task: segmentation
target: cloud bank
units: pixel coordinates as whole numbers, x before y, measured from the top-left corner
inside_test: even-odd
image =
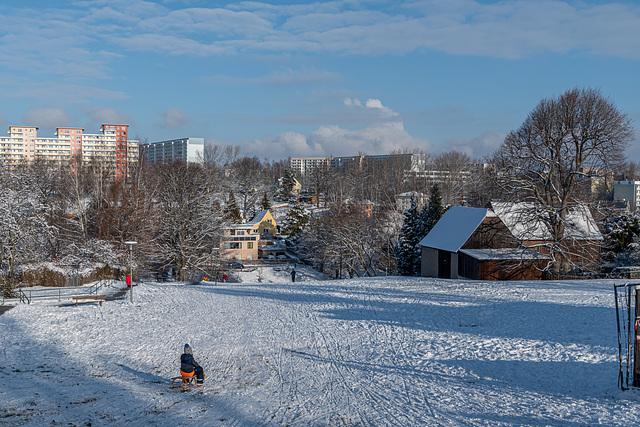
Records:
[[[364,102],[357,99],[347,98],[343,101],[345,114],[356,114],[360,120],[371,123],[363,128],[353,129],[346,129],[337,125],[325,125],[320,127],[307,136],[296,132],[286,132],[277,136],[256,140],[243,144],[243,148],[250,153],[270,158],[346,156],[362,153],[373,155],[389,153],[407,148],[419,148],[428,151],[430,144],[428,140],[414,137],[405,130],[400,115],[391,109],[383,105],[379,99],[369,99]]]

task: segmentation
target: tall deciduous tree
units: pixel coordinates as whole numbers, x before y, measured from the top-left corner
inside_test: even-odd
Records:
[[[192,268],[198,268],[209,262],[212,247],[218,247],[223,221],[219,206],[216,200],[214,189],[206,178],[206,173],[201,166],[191,164],[175,163],[171,165],[162,165],[156,168],[155,175],[157,182],[157,208],[159,212],[157,230],[152,243],[156,246],[157,256],[163,260],[166,267],[172,266],[180,273],[180,277],[184,280],[186,271]]]
[[[574,88],[555,98],[544,98],[526,118],[520,128],[509,133],[492,159],[500,172],[498,178],[505,196],[514,201],[533,201],[540,213],[535,220],[544,222],[554,238],[550,250],[555,260],[555,267],[558,272],[565,267],[570,268],[564,253],[568,244],[565,232],[568,208],[573,204],[582,202],[577,197],[579,182],[586,168],[613,170],[622,163],[624,150],[633,136],[633,129],[629,117],[618,110],[611,100],[603,96],[599,90]]]

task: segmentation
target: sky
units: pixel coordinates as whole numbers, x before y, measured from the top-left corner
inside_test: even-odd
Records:
[[[103,123],[130,124],[129,137],[151,142],[186,137],[205,137],[208,143],[240,145],[243,154],[277,161],[291,157],[342,156],[364,153],[372,155],[417,148],[432,154],[456,149],[476,159],[493,153],[508,132],[518,128],[541,99],[557,96],[574,87],[597,88],[632,120],[637,134],[627,153],[630,161],[640,161],[640,4],[635,1],[571,0],[512,1],[472,0],[420,0],[399,2],[379,0],[238,2],[219,2],[200,0],[86,0],[74,1],[4,0],[0,7],[0,129],[13,125],[38,126],[40,136],[53,136],[56,127],[77,126],[96,134]]]

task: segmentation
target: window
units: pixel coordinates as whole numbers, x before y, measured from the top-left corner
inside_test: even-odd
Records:
[[[238,230],[237,233],[237,235],[244,235],[245,233],[245,231],[243,230]]]
[[[248,242],[247,245],[247,249],[253,249],[254,245],[253,247],[253,242]]]

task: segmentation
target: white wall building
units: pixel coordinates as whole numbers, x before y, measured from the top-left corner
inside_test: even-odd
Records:
[[[640,181],[614,181],[614,201],[626,201],[628,205],[631,212],[635,212],[637,208],[640,201]]]
[[[188,163],[203,163],[204,157],[204,138],[194,137],[183,138],[144,144],[140,144],[140,157],[149,163],[171,163],[177,161]]]

